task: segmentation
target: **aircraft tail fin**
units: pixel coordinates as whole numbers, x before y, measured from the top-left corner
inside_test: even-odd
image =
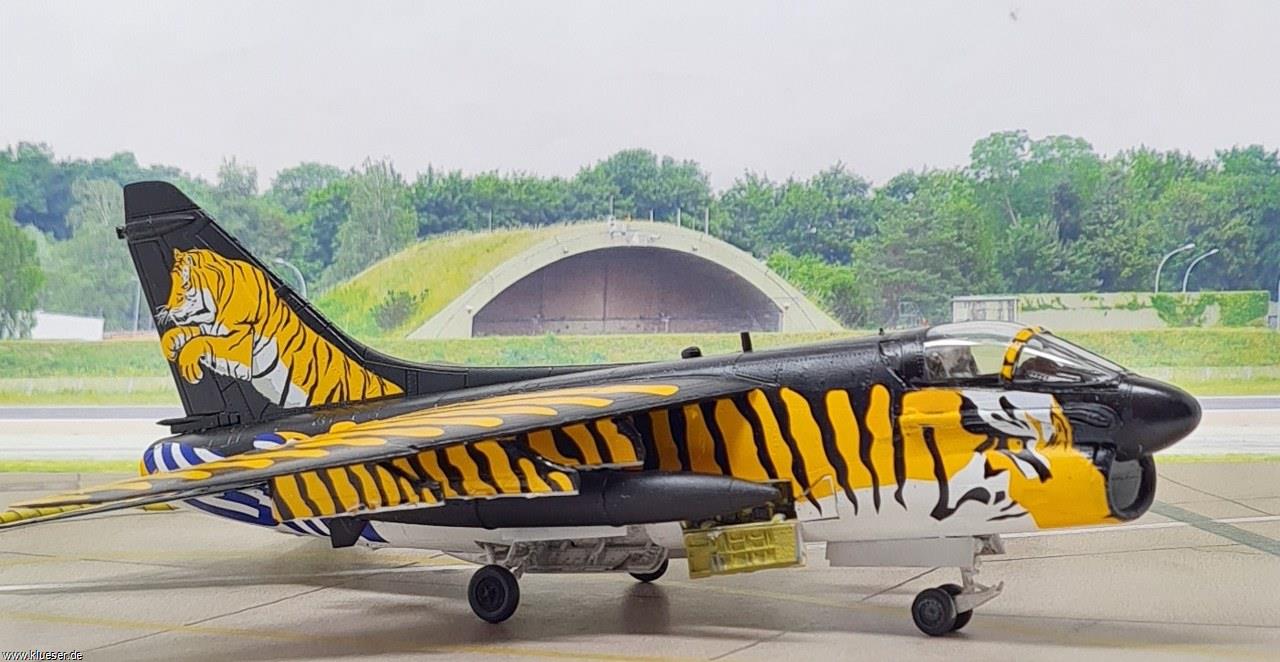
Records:
[[[127,241],[149,308],[155,315],[162,345],[187,417],[165,422],[181,432],[264,420],[284,410],[361,401],[423,391],[446,390],[466,385],[466,369],[441,366],[422,366],[393,359],[374,351],[341,332],[177,188],[168,183],[152,181],[126,185],[124,192],[126,220],[118,235]]]

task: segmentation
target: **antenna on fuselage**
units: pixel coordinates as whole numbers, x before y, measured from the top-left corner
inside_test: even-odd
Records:
[[[744,353],[753,352],[753,347],[750,332],[746,331],[742,331],[740,334],[741,348]]]

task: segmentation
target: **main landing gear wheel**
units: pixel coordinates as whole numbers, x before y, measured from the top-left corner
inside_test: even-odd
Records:
[[[640,582],[645,583],[650,583],[662,577],[668,569],[669,561],[664,559],[660,566],[652,572],[644,573],[628,573],[634,578]]]
[[[511,571],[501,565],[487,565],[482,567],[473,574],[468,587],[468,599],[473,612],[480,618],[490,623],[499,623],[511,617],[517,609],[519,601],[519,587],[517,578]]]
[[[949,633],[954,630],[958,619],[954,597],[942,587],[926,589],[918,594],[912,605],[912,617],[917,627],[926,634],[932,636],[941,636]]]

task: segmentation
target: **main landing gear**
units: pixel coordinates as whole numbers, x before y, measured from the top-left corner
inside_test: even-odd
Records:
[[[961,568],[963,586],[950,583],[921,591],[913,602],[911,610],[913,620],[918,629],[930,636],[942,636],[962,629],[971,621],[973,610],[998,596],[1002,590],[1003,583],[990,587],[979,584],[973,579],[977,572],[976,567],[972,569]]]
[[[500,623],[510,618],[517,610],[520,599],[519,579],[526,572],[628,572],[640,582],[651,582],[662,576],[667,569],[666,550],[652,542],[640,527],[631,527],[625,535],[607,539],[553,540],[518,542],[507,544],[481,543],[482,553],[459,557],[483,564],[470,579],[467,592],[469,605],[478,617],[490,623]]]
[[[638,581],[644,583],[651,583],[662,577],[668,569],[669,563],[665,558],[660,565],[655,570],[648,572],[630,572],[629,574]]]

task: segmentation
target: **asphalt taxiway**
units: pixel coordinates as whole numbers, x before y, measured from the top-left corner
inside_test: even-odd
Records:
[[[680,561],[654,585],[639,585],[626,575],[525,575],[520,609],[511,621],[492,627],[471,614],[463,593],[473,567],[428,551],[339,549],[186,512],[130,512],[0,533],[0,650],[77,650],[88,660],[424,658],[453,659],[760,660],[793,659],[1275,659],[1280,647],[1280,462],[1162,464],[1158,500],[1151,512],[1132,525],[1005,538],[1008,554],[985,561],[980,580],[1005,583],[1005,593],[979,611],[968,628],[956,636],[933,640],[916,632],[907,609],[918,590],[956,579],[954,570],[827,568],[819,546],[809,548],[809,567],[690,581]],[[111,478],[107,476],[0,474],[0,504]]]

